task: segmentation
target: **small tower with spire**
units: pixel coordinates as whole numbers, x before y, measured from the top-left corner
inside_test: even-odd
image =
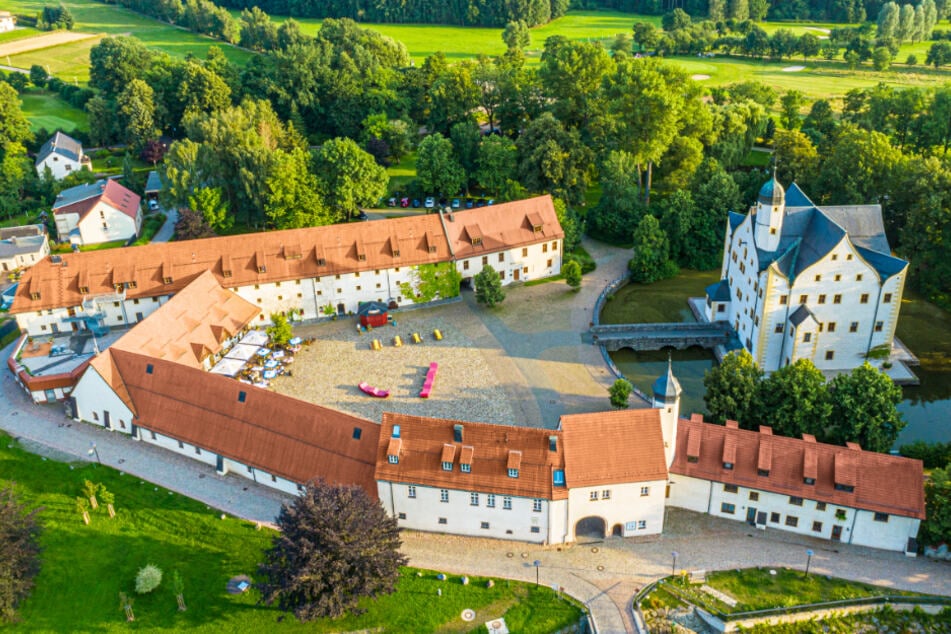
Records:
[[[780,240],[785,209],[785,190],[776,178],[776,169],[774,165],[773,178],[764,184],[759,193],[755,210],[755,243],[758,249],[768,252],[773,252],[778,248]]]
[[[653,390],[652,406],[660,410],[660,415],[666,460],[668,469],[673,461],[675,452],[677,429],[679,416],[680,398],[682,391],[681,387],[672,370],[672,360],[669,355],[667,373],[656,380],[653,385]]]

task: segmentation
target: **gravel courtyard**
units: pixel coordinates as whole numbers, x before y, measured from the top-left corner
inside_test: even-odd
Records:
[[[485,328],[462,302],[451,305],[410,311],[394,311],[397,326],[380,327],[358,335],[355,317],[295,328],[295,334],[318,339],[296,355],[291,377],[279,377],[271,383],[275,391],[377,421],[381,420],[383,411],[394,411],[406,414],[508,424],[541,424],[537,416],[526,421],[520,407],[513,408],[512,399],[525,385],[500,384],[494,369],[508,362],[500,348],[476,346],[475,339],[485,340]],[[426,400],[418,396],[431,362],[439,363],[432,395]],[[391,392],[388,399],[373,398],[360,391],[357,385],[362,381]],[[379,351],[370,350],[370,342],[378,338],[384,347]],[[424,342],[413,344],[410,335],[418,331]],[[395,347],[392,341],[397,334],[403,338],[403,346]],[[438,327],[444,338],[436,342],[432,331]]]

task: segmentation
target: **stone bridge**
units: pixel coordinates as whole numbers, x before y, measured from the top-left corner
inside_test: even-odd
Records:
[[[713,348],[720,345],[730,348],[737,346],[735,333],[728,322],[719,321],[711,323],[654,323],[603,325],[593,326],[589,331],[592,343],[603,345],[607,351],[616,351],[626,347],[638,351],[659,350],[666,347],[671,347],[681,350],[694,346]]]

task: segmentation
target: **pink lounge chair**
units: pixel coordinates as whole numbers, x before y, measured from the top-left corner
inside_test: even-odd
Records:
[[[360,390],[369,395],[378,398],[387,398],[389,395],[389,391],[374,387],[365,382],[361,382],[358,386]]]

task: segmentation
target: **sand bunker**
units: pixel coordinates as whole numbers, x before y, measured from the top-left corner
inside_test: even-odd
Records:
[[[704,74],[695,74],[691,76],[691,79],[699,81],[704,80],[710,79],[710,75]]]
[[[782,69],[782,72],[797,72],[801,71],[805,69],[805,66],[798,65],[796,66],[792,66],[786,67]]]

